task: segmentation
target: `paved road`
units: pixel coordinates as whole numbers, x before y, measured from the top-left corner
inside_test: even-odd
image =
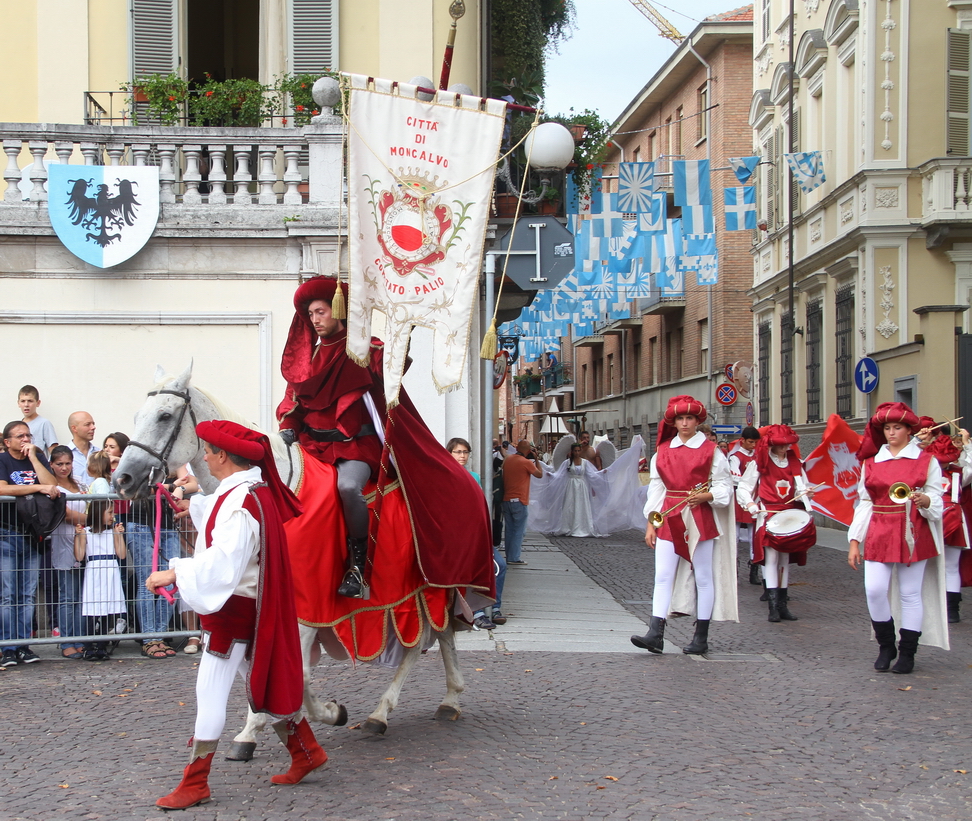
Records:
[[[650,609],[652,557],[636,532],[600,539],[548,539],[529,534],[524,567],[509,570],[505,607],[507,626],[463,636],[461,659],[467,687],[458,723],[430,720],[444,689],[436,652],[417,665],[385,737],[370,737],[352,727],[370,712],[390,677],[384,669],[327,664],[316,670],[319,691],[347,703],[353,726],[319,731],[332,760],[324,770],[296,787],[272,787],[268,777],[286,766],[284,749],[268,737],[250,764],[216,760],[211,780],[214,801],[180,818],[256,821],[260,819],[587,819],[887,819],[968,819],[972,813],[972,750],[968,714],[972,644],[972,619],[954,627],[952,652],[920,648],[913,676],[876,675],[860,576],[846,567],[842,551],[815,547],[807,567],[794,571],[790,605],[799,622],[770,624],[740,565],[740,624],[714,624],[710,660],[687,657],[676,651],[693,632],[689,619],[675,620],[668,631],[675,652],[656,657],[624,645],[630,632],[644,632]],[[193,658],[166,661],[143,660],[129,643],[111,663],[55,661],[0,672],[0,697],[7,725],[0,741],[0,819],[160,819],[152,803],[176,784],[193,715]],[[245,708],[241,690],[231,704],[230,728],[235,728]]]

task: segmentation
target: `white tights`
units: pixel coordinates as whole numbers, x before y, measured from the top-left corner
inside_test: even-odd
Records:
[[[961,583],[959,565],[960,559],[964,548],[945,546],[944,551],[944,555],[946,578],[946,592],[961,592]]]
[[[764,560],[763,573],[767,589],[779,588],[784,589],[788,588],[789,561],[789,555],[781,553],[775,549],[764,545]]]
[[[218,740],[224,728],[228,701],[232,685],[237,673],[245,680],[248,669],[248,663],[245,658],[246,645],[242,643],[233,643],[229,658],[221,658],[203,650],[200,656],[196,686],[197,709],[194,735],[196,740]],[[208,634],[205,641],[208,645]]]
[[[680,557],[676,554],[673,542],[658,538],[656,542],[655,555],[655,572],[652,611],[652,617],[667,618],[672,600],[676,573]],[[714,588],[712,564],[714,539],[699,542],[693,554],[693,567],[697,592],[697,619],[702,620],[709,620],[713,611],[714,599]]]
[[[901,621],[900,628],[920,632],[922,627],[923,609],[921,591],[926,559],[909,565],[897,563],[901,613]],[[864,560],[864,579],[868,608],[871,619],[876,622],[888,622],[892,617],[889,594],[891,580],[894,563],[884,563]]]

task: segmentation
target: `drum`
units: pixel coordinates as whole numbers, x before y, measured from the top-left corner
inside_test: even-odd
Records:
[[[768,519],[765,526],[765,536],[764,543],[782,553],[793,553],[804,552],[814,545],[816,541],[816,528],[811,515],[804,509],[788,509],[772,514]]]

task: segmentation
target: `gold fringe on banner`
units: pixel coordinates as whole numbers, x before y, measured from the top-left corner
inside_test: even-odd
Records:
[[[481,358],[487,360],[494,360],[497,353],[497,333],[495,315],[491,321],[490,326],[483,338],[480,354]]]

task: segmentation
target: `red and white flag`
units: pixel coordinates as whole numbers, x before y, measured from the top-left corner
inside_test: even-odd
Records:
[[[858,498],[857,489],[861,471],[861,465],[856,456],[862,437],[851,429],[844,419],[834,413],[829,419],[821,443],[807,458],[804,465],[810,486],[823,485],[816,489],[811,503],[813,510],[849,526],[852,521]]]
[[[351,85],[348,182],[350,258],[348,318],[348,352],[362,362],[368,361],[373,309],[385,314],[384,380],[386,397],[390,405],[396,404],[412,329],[416,325],[434,331],[431,368],[433,380],[440,393],[458,387],[462,378],[478,288],[493,183],[505,119],[505,102],[441,91],[430,103],[418,100],[415,86],[350,74]]]

